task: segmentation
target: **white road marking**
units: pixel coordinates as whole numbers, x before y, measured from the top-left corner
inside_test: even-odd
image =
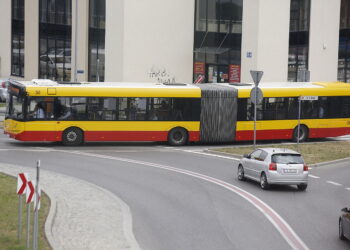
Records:
[[[338,186],[342,186],[343,185],[332,181],[327,181],[327,183]]]
[[[147,162],[129,159],[90,153],[76,151],[56,150],[62,152],[87,156],[92,157],[107,159],[124,162],[147,166],[170,171],[179,173],[197,178],[220,186],[226,189],[235,193],[245,199],[259,210],[274,226],[282,236],[293,249],[309,249],[303,241],[299,237],[284,219],[275,211],[264,202],[257,197],[246,191],[238,187],[228,183],[215,178],[198,173],[169,166],[163,165]]]
[[[182,151],[191,153],[204,155],[209,156],[221,158],[226,159],[234,160],[239,161],[240,159],[238,158],[226,156],[214,154],[201,152],[199,151],[184,150]]]
[[[309,174],[308,176],[312,178],[319,179],[320,177]]]
[[[226,159],[234,160],[238,161],[241,159],[232,156],[231,158],[231,156],[227,156],[216,154],[202,152],[202,150],[188,150],[179,148],[171,147],[164,147],[162,148],[170,149],[178,151],[181,151],[191,153],[204,155],[209,156],[221,158]]]
[[[345,189],[350,191],[350,188],[345,188]]]

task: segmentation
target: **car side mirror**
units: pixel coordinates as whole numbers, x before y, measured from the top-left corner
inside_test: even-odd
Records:
[[[350,210],[346,207],[340,210],[343,212],[347,212],[346,213],[350,212]]]
[[[250,159],[250,155],[248,154],[244,154],[243,157],[246,158]]]

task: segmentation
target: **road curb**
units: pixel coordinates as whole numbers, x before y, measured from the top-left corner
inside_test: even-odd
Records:
[[[350,163],[350,157],[346,158],[340,159],[324,162],[322,162],[308,165],[311,167],[317,167],[315,168],[331,164],[335,164],[340,163],[347,162],[349,161]]]
[[[311,167],[319,167],[331,164],[335,164],[340,163],[347,162],[349,161],[350,163],[350,157],[346,158],[340,159],[324,162],[322,162],[308,165]],[[242,155],[226,153],[224,152],[220,152],[208,149],[207,150],[203,150],[206,152],[219,155],[227,156],[231,156],[235,158],[237,158],[237,160],[241,159],[243,157]]]
[[[40,172],[41,179],[40,181],[42,189],[48,196],[50,200],[50,209],[45,224],[45,234],[49,242],[53,249],[73,249],[77,250],[96,249],[115,249],[128,250],[132,249],[139,250],[140,248],[133,234],[132,227],[132,219],[129,207],[120,199],[115,195],[109,191],[92,183],[79,179],[43,169]],[[8,175],[16,177],[19,172],[27,172],[33,178],[36,174],[36,169],[33,167],[26,167],[0,163],[0,171]]]

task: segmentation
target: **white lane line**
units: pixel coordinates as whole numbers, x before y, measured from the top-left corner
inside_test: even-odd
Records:
[[[342,184],[331,181],[326,181],[327,183],[338,186],[342,186]]]
[[[320,177],[313,175],[309,174],[308,176],[315,179],[319,179]]]
[[[350,188],[345,188],[345,189],[350,191]]]
[[[273,225],[287,242],[293,249],[309,249],[303,241],[299,237],[290,226],[280,215],[264,202],[257,197],[246,191],[238,187],[228,183],[215,178],[198,173],[169,166],[152,163],[124,158],[95,154],[76,151],[57,150],[57,151],[93,157],[125,162],[130,163],[147,166],[170,171],[179,173],[197,178],[220,186],[226,189],[235,193],[243,198],[249,202],[259,210]]]
[[[182,151],[191,153],[204,155],[208,156],[221,158],[226,159],[234,160],[239,161],[240,159],[238,158],[226,156],[214,154],[201,152],[197,151],[185,150]]]

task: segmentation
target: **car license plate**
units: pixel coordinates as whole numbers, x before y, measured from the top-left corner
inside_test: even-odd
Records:
[[[284,173],[297,173],[297,170],[295,169],[284,169]]]

